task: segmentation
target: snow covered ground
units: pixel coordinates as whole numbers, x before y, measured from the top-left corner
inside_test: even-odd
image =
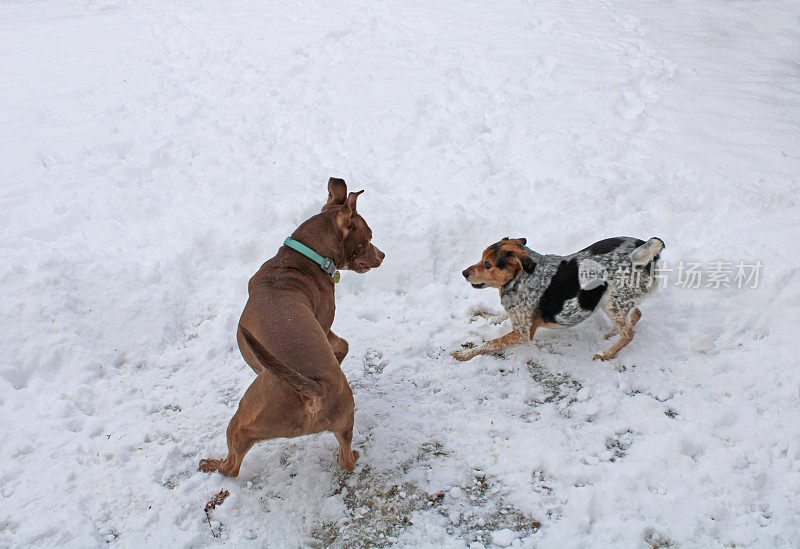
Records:
[[[796,0],[742,1],[559,0],[484,2],[367,1],[205,2],[98,0],[55,2],[18,0],[0,3],[0,546],[195,546],[221,543],[277,547],[392,544],[463,547],[475,542],[544,547],[798,546],[800,527],[800,325],[800,5]],[[357,470],[348,476],[335,463],[336,440],[329,434],[261,443],[249,453],[238,479],[196,472],[199,458],[225,455],[225,426],[253,375],[235,348],[235,326],[246,299],[247,280],[302,220],[319,211],[330,175],[367,190],[358,205],[388,257],[380,269],[362,276],[344,272],[334,330],[351,342],[343,367],[355,391]],[[713,262],[763,264],[757,288],[685,288],[672,272],[666,287],[644,305],[636,339],[611,363],[592,362],[608,323],[600,315],[569,331],[541,330],[533,344],[461,364],[448,352],[502,334],[505,327],[466,322],[467,311],[479,304],[500,308],[496,292],[470,289],[459,272],[502,236],[523,236],[539,252],[567,253],[618,234],[664,238],[667,266],[700,262],[706,285]],[[205,519],[204,504],[223,488],[231,495]]]

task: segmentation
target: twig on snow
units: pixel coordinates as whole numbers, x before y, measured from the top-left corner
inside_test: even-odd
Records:
[[[222,504],[229,495],[229,490],[222,490],[207,502],[204,509],[207,521],[211,530],[212,536],[216,538],[220,538],[221,532],[215,532],[213,527],[211,523],[210,511],[216,508],[217,506]]]

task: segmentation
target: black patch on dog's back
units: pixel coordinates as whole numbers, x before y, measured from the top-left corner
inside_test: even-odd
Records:
[[[592,311],[595,310],[599,302],[602,298],[608,286],[606,282],[604,284],[590,290],[580,290],[578,296],[578,303],[581,308]]]
[[[594,243],[581,251],[587,251],[594,255],[600,255],[608,253],[620,246],[625,241],[621,238],[617,237],[609,238]]]
[[[577,260],[573,258],[569,261],[562,260],[548,286],[543,292],[539,302],[539,309],[543,319],[547,322],[555,322],[555,317],[562,309],[565,301],[578,295],[580,289],[578,277],[578,265]]]

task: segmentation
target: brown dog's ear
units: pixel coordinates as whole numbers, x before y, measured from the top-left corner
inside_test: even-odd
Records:
[[[352,212],[356,212],[356,206],[357,200],[359,195],[365,191],[361,190],[357,192],[352,192],[347,196],[346,203],[349,208]]]
[[[323,206],[321,211],[324,212],[333,207],[340,206],[344,204],[347,198],[347,188],[345,180],[333,177],[329,179],[328,186],[328,198],[326,204]]]
[[[352,228],[352,216],[356,211],[356,204],[358,196],[364,191],[361,191],[349,193],[341,206],[337,211],[335,221],[340,230],[345,234]]]
[[[501,242],[517,243],[523,246],[526,245],[527,241],[526,238],[516,238],[512,239],[509,237],[505,237],[501,239]]]

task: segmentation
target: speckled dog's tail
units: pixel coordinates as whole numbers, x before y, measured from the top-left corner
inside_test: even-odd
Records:
[[[645,266],[658,257],[660,253],[665,247],[663,240],[657,237],[653,237],[642,245],[634,249],[631,253],[631,259],[634,266]]]

